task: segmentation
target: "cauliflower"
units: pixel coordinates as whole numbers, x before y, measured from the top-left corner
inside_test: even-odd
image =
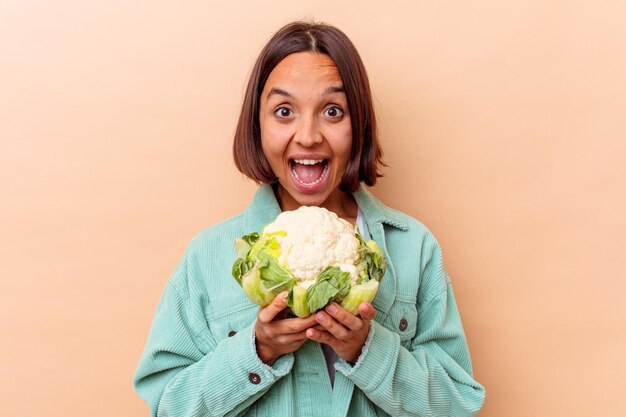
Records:
[[[315,282],[318,275],[328,266],[337,266],[343,271],[350,272],[350,279],[352,283],[356,282],[357,272],[354,265],[358,258],[359,241],[356,237],[349,223],[323,208],[302,206],[299,210],[283,212],[275,221],[264,228],[263,233],[270,234],[282,231],[288,231],[287,235],[276,234],[276,238],[281,248],[281,254],[278,258],[279,264],[289,270],[301,284],[307,287]]]
[[[386,267],[383,253],[374,241],[365,242],[359,233],[354,233],[351,224],[324,208],[303,206],[296,210],[281,213],[275,221],[265,226],[261,234],[253,233],[236,239],[237,257],[232,269],[232,274],[252,301],[262,306],[268,305],[279,292],[289,290],[288,305],[297,316],[305,317],[320,309],[333,300],[352,313],[357,313],[359,304],[364,301],[371,301],[376,293]]]

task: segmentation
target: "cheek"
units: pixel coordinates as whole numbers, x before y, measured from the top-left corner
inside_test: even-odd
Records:
[[[282,137],[277,131],[270,129],[264,129],[261,133],[261,147],[262,151],[274,172],[277,173],[281,171],[283,166],[283,158],[286,147],[286,143]]]
[[[261,139],[262,143],[266,142],[268,148],[277,148],[282,149],[287,146],[294,133],[294,127],[292,126],[281,123],[275,120],[266,120],[265,122],[261,121],[260,126]]]
[[[334,151],[335,155],[345,163],[349,159],[352,147],[352,130],[348,124],[348,127],[343,129],[337,136],[335,142]]]
[[[276,143],[276,138],[274,133],[271,128],[271,124],[269,124],[261,119],[260,122],[261,144],[262,150],[268,158],[270,154],[275,153]]]
[[[262,144],[261,148],[264,155],[273,171],[276,172],[277,165],[277,161],[279,158],[279,154],[277,150],[272,145],[272,141],[267,141],[269,140],[262,139]]]

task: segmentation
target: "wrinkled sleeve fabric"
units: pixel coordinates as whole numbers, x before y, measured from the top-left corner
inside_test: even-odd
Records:
[[[353,366],[340,359],[336,365],[337,370],[341,372],[365,393],[368,398],[387,413],[394,416],[449,417],[474,416],[483,405],[485,393],[484,388],[473,379],[470,357],[465,336],[450,282],[443,266],[440,250],[437,246],[423,271],[421,287],[422,297],[418,297],[418,323],[415,337],[408,343],[402,344],[399,335],[376,321],[371,322],[370,332],[358,361]]]
[[[262,362],[256,353],[254,337],[254,323],[217,344],[211,334],[207,325],[199,325],[200,320],[193,320],[198,314],[197,302],[190,298],[188,287],[189,273],[193,274],[193,269],[185,257],[169,281],[157,308],[147,342],[134,377],[135,387],[141,398],[149,404],[152,416],[184,417],[201,416],[240,416],[279,379],[291,370],[294,360],[293,355],[284,355],[270,367]],[[250,374],[256,374],[260,378],[249,378]]]

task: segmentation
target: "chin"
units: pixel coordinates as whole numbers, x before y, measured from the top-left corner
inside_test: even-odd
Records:
[[[300,205],[313,206],[322,206],[328,199],[329,195],[326,193],[321,194],[317,193],[313,194],[307,194],[299,193],[296,195],[291,194],[292,198]]]
[[[291,187],[286,187],[282,184],[279,183],[279,187],[283,190],[279,193],[283,196],[278,195],[279,201],[284,208],[284,210],[293,210],[297,208],[291,206],[323,206],[325,202],[329,199],[331,193],[322,190],[315,192],[308,193]]]

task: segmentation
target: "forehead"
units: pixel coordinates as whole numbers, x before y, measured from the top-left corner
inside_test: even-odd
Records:
[[[277,64],[270,74],[263,90],[268,92],[270,87],[285,87],[300,88],[300,87],[331,83],[340,88],[343,84],[338,69],[333,60],[328,55],[319,53],[307,52],[290,54]]]

